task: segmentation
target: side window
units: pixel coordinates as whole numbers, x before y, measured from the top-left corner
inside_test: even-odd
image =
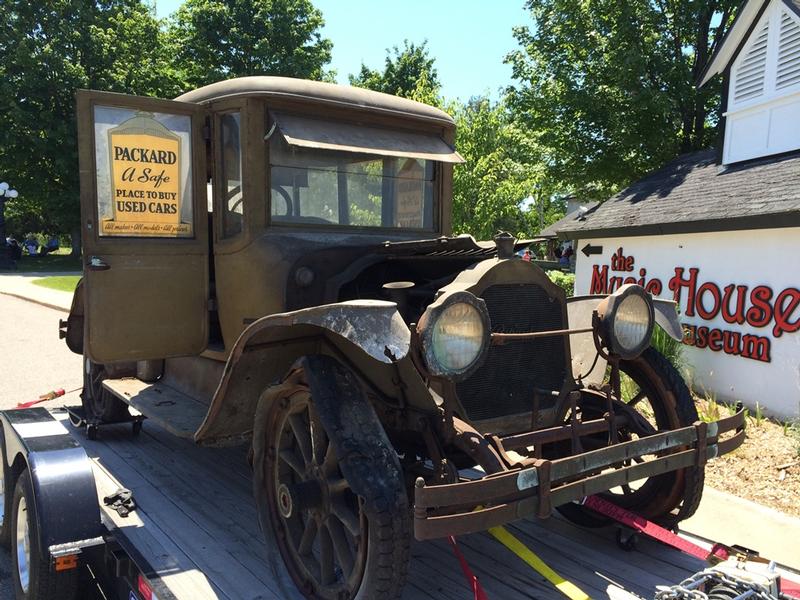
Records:
[[[222,156],[222,215],[223,237],[226,238],[234,236],[242,232],[243,222],[242,167],[241,163],[240,118],[240,113],[229,113],[222,116],[220,120],[220,132]]]

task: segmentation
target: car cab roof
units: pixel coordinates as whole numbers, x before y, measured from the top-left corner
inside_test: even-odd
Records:
[[[318,102],[324,104],[391,114],[402,117],[435,122],[447,126],[453,127],[453,119],[442,110],[419,102],[357,87],[285,77],[269,76],[249,76],[217,82],[186,93],[176,98],[179,102],[206,103],[234,97],[255,96]]]

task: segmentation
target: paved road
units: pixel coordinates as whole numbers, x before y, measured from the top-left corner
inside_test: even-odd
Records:
[[[60,388],[70,391],[81,386],[81,357],[70,352],[63,341],[58,339],[58,320],[67,317],[65,313],[16,298],[0,294],[0,341],[3,347],[0,364],[0,408],[13,408],[17,403],[34,400],[41,394]]]
[[[39,395],[58,388],[63,388],[68,391],[81,387],[81,357],[70,352],[62,340],[58,339],[58,319],[67,317],[65,313],[12,297],[0,294],[0,341],[4,349],[0,353],[0,409],[13,408],[17,403],[35,400]],[[11,564],[8,551],[0,550],[0,600],[12,600],[14,595],[10,583]],[[77,400],[78,391],[70,394],[70,399]]]

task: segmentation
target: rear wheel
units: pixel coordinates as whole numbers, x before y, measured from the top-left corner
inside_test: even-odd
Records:
[[[31,482],[29,473],[26,469],[18,478],[13,497],[12,526],[12,578],[17,600],[70,600],[76,597],[78,581],[76,569],[58,572],[52,569],[40,546],[40,539]]]
[[[369,403],[359,391],[353,398],[352,389],[341,400],[347,415],[334,430],[325,426],[308,386],[297,382],[273,400],[262,423],[256,423],[254,434],[254,484],[262,525],[268,538],[274,537],[282,559],[294,583],[307,598],[326,600],[398,598],[405,582],[409,557],[410,515],[406,493],[403,487],[398,459]],[[298,382],[303,379],[303,371],[295,371],[292,377]],[[346,456],[340,457],[337,449],[346,448]]]
[[[634,425],[619,430],[618,439],[622,442],[647,436],[657,432],[671,430],[691,425],[698,420],[697,412],[691,395],[682,377],[667,359],[653,348],[647,348],[637,359],[620,361],[622,398],[617,401],[636,411],[640,417]],[[704,479],[704,469],[696,467],[690,467],[647,478],[600,494],[609,501],[669,528],[676,526],[678,522],[691,516],[696,510],[702,495]],[[583,526],[595,527],[607,525],[612,521],[577,504],[573,503],[559,507],[559,511],[571,520]],[[605,408],[599,405],[584,405],[582,418],[599,418]]]
[[[105,366],[91,361],[88,357],[84,357],[84,387],[81,395],[82,403],[87,419],[110,423],[127,420],[130,415],[128,405],[103,387],[103,381],[109,377]]]
[[[11,472],[7,465],[6,447],[4,433],[2,427],[0,427],[0,460],[2,460],[2,474],[0,477],[0,545],[4,548],[9,548],[11,537],[11,502],[13,494],[13,488],[10,484]]]

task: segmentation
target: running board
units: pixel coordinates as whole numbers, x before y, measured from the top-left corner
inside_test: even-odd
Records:
[[[103,381],[104,388],[126,403],[140,412],[148,418],[174,435],[182,438],[193,439],[195,433],[205,418],[208,407],[192,397],[163,384],[157,383],[147,383],[135,378],[124,378],[120,379],[108,379]]]

